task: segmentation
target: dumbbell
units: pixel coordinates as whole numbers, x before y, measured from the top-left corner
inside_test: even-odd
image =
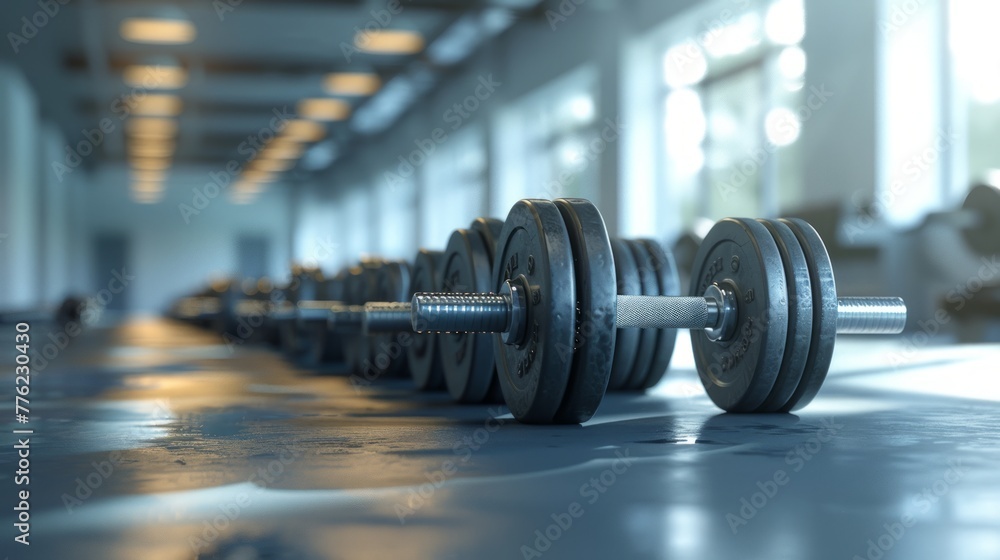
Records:
[[[340,271],[331,278],[324,278],[315,283],[316,299],[300,300],[297,304],[297,321],[305,335],[305,351],[302,362],[312,367],[344,362],[346,353],[341,338],[327,329],[326,320],[326,310],[336,302],[342,301],[345,295],[347,282],[345,271]]]
[[[284,355],[294,361],[299,361],[304,355],[306,351],[306,335],[298,316],[298,303],[317,299],[317,287],[323,280],[323,274],[319,269],[293,266],[290,280],[288,285],[285,289],[283,300],[273,306],[270,312],[271,319],[276,324],[279,340],[279,347]]]
[[[676,329],[627,329],[618,332],[611,375],[608,390],[644,390],[658,383],[668,368],[675,344]],[[674,259],[652,240],[615,240],[611,242],[615,258],[618,294],[635,295],[679,295],[680,288]],[[371,302],[333,313],[332,321],[352,330],[362,329],[366,332],[395,332],[412,329],[409,307],[383,302]],[[487,381],[494,382],[492,361],[482,368],[465,367],[451,377],[451,387],[456,399],[461,402],[482,402],[483,392],[474,393],[477,398],[470,398],[462,391],[478,384],[481,388]],[[466,229],[453,233],[446,259],[460,264],[454,268],[466,271],[476,259],[476,243],[466,240]],[[501,221],[479,219],[469,231],[490,228],[488,239],[494,239],[502,226]],[[468,279],[477,275],[473,272],[466,272]],[[415,292],[432,291],[416,287]],[[488,397],[495,401],[498,395],[494,394]],[[420,374],[414,370],[414,379]],[[491,340],[487,348],[492,350]]]
[[[423,332],[492,332],[502,396],[516,419],[530,423],[573,423],[588,420],[596,410],[607,387],[613,361],[616,328],[693,329],[692,341],[698,373],[713,403],[728,412],[774,412],[800,409],[814,397],[827,373],[836,333],[883,334],[900,332],[905,322],[905,306],[900,298],[837,298],[832,268],[822,239],[802,220],[723,219],[714,226],[699,249],[691,282],[691,297],[617,295],[615,288],[615,261],[603,219],[594,204],[582,199],[522,200],[511,209],[500,236],[490,294],[415,294],[409,308],[414,329]],[[399,304],[396,312],[405,312],[407,304]]]
[[[492,340],[489,335],[470,333],[426,333],[414,339],[408,349],[412,376],[419,389],[431,389],[445,386],[456,401],[468,403],[499,401],[501,397],[495,371]],[[488,289],[492,276],[493,251],[503,222],[492,218],[477,218],[466,228],[453,231],[443,254],[418,253],[413,282],[414,289],[463,293]],[[393,306],[399,306],[399,301],[374,300],[364,306],[333,309],[330,322],[341,332],[361,331],[372,335],[413,331],[409,316],[392,313]],[[373,363],[380,373],[383,368],[380,363]],[[377,310],[373,313],[364,313],[364,308]],[[362,317],[371,317],[375,320],[362,322]]]
[[[435,334],[409,333],[410,338],[407,348],[407,366],[417,388],[421,390],[435,390],[444,388],[444,377],[440,349],[439,335]],[[409,290],[400,290],[406,294],[399,301],[408,301],[415,291],[441,291],[441,270],[444,253],[420,248],[415,257],[410,271]],[[362,332],[390,338],[397,333],[411,330],[408,316],[399,320],[393,319],[395,325],[402,324],[403,328],[383,326],[365,330],[362,320],[365,306],[349,306],[333,307],[329,316],[329,322],[332,329],[339,332],[353,333]],[[365,305],[376,306],[379,304],[370,302]],[[380,365],[376,357],[376,368]]]
[[[618,332],[608,390],[644,390],[658,383],[668,368],[675,344],[676,329],[623,329]],[[652,240],[615,240],[611,242],[615,258],[618,294],[635,295],[679,295],[680,291],[676,267],[672,257]],[[370,302],[364,305],[333,313],[332,321],[350,330],[362,329],[367,332],[394,332],[413,329],[409,307],[390,303]],[[486,231],[489,239],[495,239],[502,227],[501,221],[480,219],[468,230],[460,230],[453,233],[446,255],[454,270],[464,271],[464,279],[483,277],[474,271],[477,251],[485,254],[476,241],[467,239],[468,231]],[[455,367],[453,361],[449,388],[458,402],[481,402],[486,397],[481,388],[495,379],[492,360],[479,367]],[[455,354],[445,352],[446,360],[456,355],[466,355],[466,348],[460,347]],[[493,351],[490,336],[477,335],[488,340],[487,350]],[[420,372],[413,371],[414,379],[420,379]],[[460,283],[453,274],[452,285]],[[415,287],[416,292],[433,291]],[[493,394],[488,397],[496,401],[497,395]],[[464,343],[474,342],[469,336]],[[488,284],[479,289],[489,290]]]

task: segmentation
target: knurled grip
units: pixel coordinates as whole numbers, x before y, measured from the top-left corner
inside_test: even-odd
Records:
[[[434,293],[416,293],[412,300],[412,326],[415,332],[460,332],[501,333],[508,327],[511,303],[502,295],[461,293],[450,294]]]
[[[712,306],[712,302],[704,297],[671,297],[628,295],[618,295],[617,300],[617,328],[673,328],[704,329],[713,323],[715,310]]]

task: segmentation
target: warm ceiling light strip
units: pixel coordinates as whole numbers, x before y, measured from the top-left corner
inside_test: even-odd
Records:
[[[126,126],[128,134],[133,137],[154,138],[166,138],[173,137],[177,132],[178,125],[176,120],[165,118],[142,117],[144,118],[130,118],[127,122]]]
[[[257,157],[267,159],[296,159],[301,156],[305,148],[303,144],[291,141],[277,143],[271,141]]]
[[[324,87],[328,93],[335,95],[348,95],[365,96],[373,94],[381,87],[381,80],[377,75],[369,73],[332,73],[327,76],[324,81]]]
[[[315,122],[301,119],[288,121],[281,132],[284,137],[288,139],[292,139],[301,142],[311,142],[320,140],[325,136],[326,131],[324,126]]]
[[[337,121],[346,119],[351,114],[351,107],[349,103],[338,99],[322,98],[303,99],[297,106],[297,111],[300,116],[309,119],[321,121]]]
[[[192,42],[196,36],[196,31],[194,26],[190,21],[175,19],[141,18],[130,18],[123,21],[120,28],[121,37],[128,41],[139,43],[164,44],[183,44]]]
[[[131,162],[132,168],[143,170],[163,170],[169,168],[171,163],[170,159],[162,158],[133,158]]]
[[[274,182],[276,179],[274,173],[260,169],[249,169],[245,169],[240,178],[243,180],[256,183],[265,183]]]
[[[249,165],[249,169],[269,172],[282,172],[291,168],[295,163],[295,159],[268,159],[256,158]]]
[[[143,116],[153,116],[162,117],[175,116],[181,112],[183,105],[179,97],[174,95],[154,94],[148,94],[143,97],[138,99],[135,105],[132,109],[132,114]]]
[[[139,157],[166,157],[174,154],[174,144],[170,142],[162,143],[133,143],[128,146],[128,150],[131,155]]]
[[[184,68],[176,66],[154,65],[133,65],[125,68],[123,72],[123,80],[127,85],[151,90],[158,89],[178,89],[186,85],[188,77],[187,72]]]
[[[403,30],[374,30],[372,31],[361,31],[355,34],[354,41],[354,46],[364,52],[376,54],[411,54],[419,52],[424,48],[424,40],[418,32]]]

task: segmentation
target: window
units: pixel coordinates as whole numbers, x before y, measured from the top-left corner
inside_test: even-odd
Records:
[[[563,76],[513,103],[499,112],[495,125],[495,139],[498,164],[496,168],[496,188],[491,201],[492,212],[505,214],[517,200],[525,198],[542,198],[579,197],[596,199],[599,188],[598,160],[606,145],[600,138],[596,115],[596,72],[592,66],[585,66]]]
[[[452,231],[461,227],[467,227],[476,218],[484,215],[485,210],[483,202],[487,189],[486,174],[487,166],[485,142],[482,128],[470,123],[450,135],[428,158],[422,169],[423,191],[420,202],[421,210],[420,243],[424,247],[444,248]]]
[[[954,95],[959,114],[957,120],[967,126],[967,143],[964,154],[956,154],[956,164],[965,163],[967,171],[965,179],[952,189],[954,194],[964,196],[971,182],[984,181],[1000,186],[1000,150],[996,149],[1000,136],[1000,50],[996,45],[996,27],[1000,19],[1000,4],[992,0],[951,0],[949,8],[949,43],[955,75]]]
[[[739,1],[724,0],[701,6],[671,21],[626,49],[626,70],[631,89],[624,91],[627,134],[621,221],[624,235],[652,235],[672,237],[690,228],[702,218],[718,219],[726,216],[777,215],[780,207],[798,204],[797,142],[801,125],[799,113],[805,76],[806,56],[800,44],[806,30],[803,0]],[[659,80],[653,81],[642,75],[652,70]],[[653,166],[650,173],[627,169]],[[643,144],[652,143],[657,147],[649,153]],[[661,123],[648,129],[646,119]]]
[[[375,179],[375,188],[371,190],[377,195],[377,218],[378,226],[375,232],[378,236],[378,253],[382,258],[400,260],[411,260],[417,251],[416,234],[416,196],[417,182],[414,173],[402,177],[393,169],[390,173],[381,173]]]

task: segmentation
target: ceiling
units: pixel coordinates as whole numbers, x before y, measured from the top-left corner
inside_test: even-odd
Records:
[[[127,109],[147,92],[177,95],[181,101],[172,165],[224,166],[230,159],[247,159],[238,149],[241,143],[267,129],[275,112],[295,113],[297,104],[305,98],[338,98],[350,105],[350,116],[343,120],[321,123],[326,131],[320,146],[330,155],[342,152],[357,135],[373,135],[387,128],[404,110],[491,37],[523,18],[543,18],[538,0],[400,0],[396,2],[363,0],[200,0],[172,1],[74,0],[65,6],[50,0],[59,10],[55,15],[41,14],[41,2],[3,2],[0,6],[0,21],[8,22],[5,29],[26,39],[3,49],[0,57],[20,67],[37,93],[44,118],[57,124],[71,146],[85,137],[83,131],[96,128],[106,118],[120,129],[128,126]],[[120,34],[122,23],[130,18],[188,19],[197,31],[193,41],[186,44],[148,44],[126,41]],[[122,77],[126,68],[142,64],[180,66],[186,74],[186,84],[173,91],[153,91],[128,85]],[[424,47],[411,54],[384,54],[361,52],[357,47],[366,30],[410,30],[422,36]],[[334,72],[373,73],[380,79],[381,89],[373,95],[335,95],[324,88],[324,79]],[[125,134],[109,134],[85,164],[125,162],[128,154]],[[331,158],[308,158],[314,146],[311,142],[291,173],[324,168]],[[42,24],[33,35],[25,20]]]

